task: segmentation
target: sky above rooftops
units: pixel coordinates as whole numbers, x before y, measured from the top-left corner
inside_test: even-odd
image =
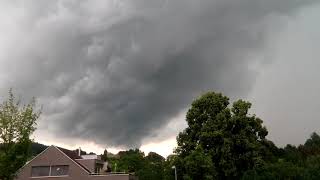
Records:
[[[128,0],[40,1],[13,1],[0,1],[0,93],[3,98],[11,86],[18,95],[26,99],[35,96],[44,108],[34,139],[47,144],[55,144],[69,148],[77,148],[82,145],[83,150],[101,152],[105,147],[114,152],[121,149],[141,147],[144,151],[155,151],[165,156],[171,153],[175,145],[175,137],[186,125],[184,121],[185,112],[193,100],[202,93],[210,90],[222,92],[233,100],[243,98],[253,102],[253,112],[263,119],[270,133],[268,137],[279,145],[290,143],[295,144],[303,143],[307,136],[320,128],[319,99],[320,86],[317,82],[320,77],[319,68],[320,26],[317,21],[320,17],[320,2],[316,0],[198,0]]]

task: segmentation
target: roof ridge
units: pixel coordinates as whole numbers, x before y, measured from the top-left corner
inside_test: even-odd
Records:
[[[91,173],[90,170],[89,170],[84,166],[75,160],[75,158],[69,156],[70,154],[69,155],[70,151],[72,153],[76,153],[76,152],[63,148],[55,146],[52,147],[54,147],[67,157],[73,162],[83,169],[84,170],[89,174]],[[80,157],[81,160],[81,157],[77,155],[74,157]]]

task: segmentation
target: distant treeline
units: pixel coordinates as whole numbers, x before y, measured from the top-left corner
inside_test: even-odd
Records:
[[[35,142],[34,141],[31,145],[31,157],[33,157],[37,155],[43,151],[49,146],[45,145]]]
[[[245,172],[242,179],[247,180],[264,180],[268,179],[299,180],[320,180],[320,137],[317,133],[313,133],[310,137],[303,145],[295,146],[289,144],[283,148],[277,148],[271,141],[267,147],[264,156],[263,154],[264,163],[259,166],[257,166],[252,169]]]

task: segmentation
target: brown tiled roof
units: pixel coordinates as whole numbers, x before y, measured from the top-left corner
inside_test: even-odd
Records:
[[[75,160],[78,159],[83,159],[81,156],[80,157],[76,151],[73,151],[59,147],[56,147],[61,151],[67,156],[73,160],[73,161],[84,169],[89,173],[90,173],[90,170],[89,170],[84,166]]]
[[[73,151],[59,147],[56,147],[60,150],[70,158],[74,160],[77,159],[82,159],[82,157],[78,155],[79,154],[75,151]]]

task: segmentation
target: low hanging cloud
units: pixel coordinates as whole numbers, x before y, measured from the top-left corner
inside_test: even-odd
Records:
[[[270,63],[269,55],[266,50],[273,33],[280,31],[282,23],[288,18],[292,18],[299,9],[317,2],[317,0],[225,0],[163,0],[73,1],[61,1],[9,1],[0,3],[0,26],[1,30],[0,41],[0,85],[2,94],[12,87],[25,97],[36,96],[44,107],[43,117],[39,128],[59,137],[77,138],[118,147],[139,147],[143,139],[151,136],[182,110],[188,107],[191,101],[202,92],[210,90],[222,91],[231,97],[247,96],[254,84],[256,72],[251,66],[257,64],[264,65]]]

